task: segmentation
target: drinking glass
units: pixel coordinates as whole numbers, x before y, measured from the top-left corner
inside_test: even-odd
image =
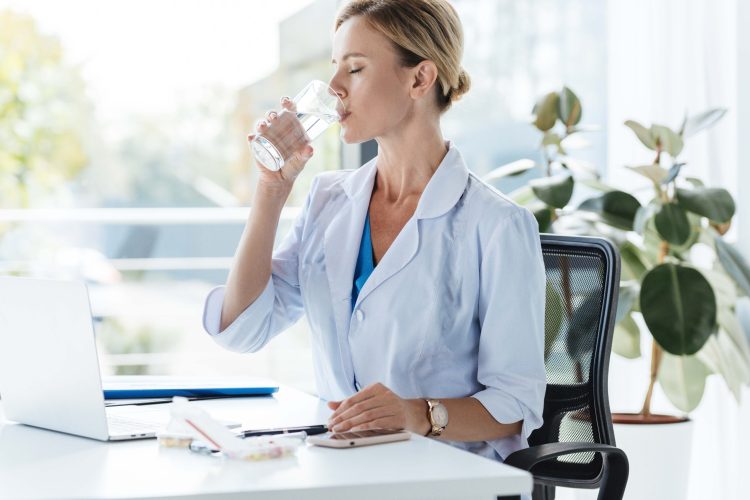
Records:
[[[324,82],[317,80],[313,80],[293,99],[294,105],[294,111],[283,109],[270,124],[264,133],[256,136],[251,143],[252,150],[257,160],[269,170],[276,171],[283,167],[286,161],[296,152],[319,136],[333,123],[339,121],[340,117],[344,112],[343,104],[334,91]]]

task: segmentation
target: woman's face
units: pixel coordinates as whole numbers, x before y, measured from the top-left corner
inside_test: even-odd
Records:
[[[402,67],[395,50],[389,40],[369,26],[364,17],[356,16],[344,22],[334,34],[332,60],[335,70],[329,86],[337,93],[345,105],[346,111],[341,120],[342,138],[346,143],[360,143],[398,129],[399,124],[403,123],[413,110],[414,100],[409,96],[412,85],[411,68]]]

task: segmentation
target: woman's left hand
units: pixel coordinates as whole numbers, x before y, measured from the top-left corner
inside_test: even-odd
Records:
[[[366,387],[356,394],[342,401],[333,401],[328,403],[329,408],[335,410],[329,419],[328,425],[329,429],[335,432],[356,431],[371,429],[404,429],[425,435],[429,430],[429,422],[427,416],[427,406],[425,401],[420,399],[403,399],[382,384],[376,383]]]

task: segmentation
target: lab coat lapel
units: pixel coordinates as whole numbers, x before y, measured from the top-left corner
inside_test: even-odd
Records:
[[[357,305],[363,301],[374,290],[381,284],[404,268],[415,255],[418,249],[419,239],[418,222],[417,218],[412,217],[405,225],[368,278],[358,296]]]
[[[404,268],[414,257],[418,251],[420,238],[419,227],[420,220],[440,217],[453,208],[458,202],[465,191],[469,175],[468,170],[458,150],[448,142],[449,150],[425,188],[414,214],[405,225],[373,271],[360,292],[355,307],[367,298],[377,287]]]

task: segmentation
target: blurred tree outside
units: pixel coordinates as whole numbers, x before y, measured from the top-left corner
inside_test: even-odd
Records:
[[[57,37],[41,34],[33,18],[10,11],[0,12],[0,208],[25,208],[42,205],[65,196],[68,181],[74,177],[88,164],[85,135],[93,110],[87,99],[79,68],[66,62],[62,46]]]
[[[202,86],[193,93],[175,96],[175,107],[166,113],[134,113],[121,116],[115,123],[105,125],[107,148],[95,153],[96,168],[86,169],[75,187],[84,203],[91,206],[126,207],[172,207],[237,206],[238,200],[231,191],[228,165],[237,154],[230,115],[235,103],[235,91],[221,86]]]
[[[97,330],[97,336],[98,344],[102,350],[101,355],[107,356],[129,354],[171,352],[175,350],[180,338],[178,329],[157,328],[144,324],[128,324],[126,318],[110,317],[102,321]],[[126,364],[105,363],[114,367],[114,375],[137,375],[160,374],[151,363]]]

